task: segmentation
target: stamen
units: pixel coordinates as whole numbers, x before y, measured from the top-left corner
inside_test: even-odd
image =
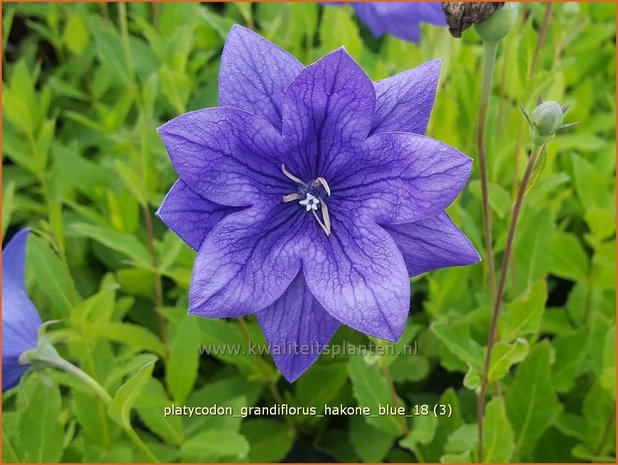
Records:
[[[300,197],[298,193],[294,193],[290,194],[283,196],[283,202],[288,203],[299,199]]]
[[[307,184],[298,178],[293,175],[286,169],[285,164],[282,164],[282,170],[285,176],[289,178],[291,180],[305,187],[307,187]]]
[[[325,202],[322,202],[321,209],[325,228],[322,228],[326,231],[327,236],[330,235],[331,229],[330,217],[329,216],[328,208]]]
[[[331,231],[330,227],[330,223],[328,227],[321,221],[316,212],[317,211],[312,211],[312,213],[314,217],[323,230],[327,236],[330,236]]]
[[[328,196],[331,196],[331,191],[329,186],[326,180],[322,177],[318,177],[317,179],[316,177],[316,184],[319,185],[317,186],[322,185]]]
[[[303,187],[296,193],[287,194],[283,196],[283,202],[287,203],[299,200],[299,204],[305,207],[307,212],[311,211],[313,216],[328,237],[331,233],[331,223],[328,208],[319,190],[320,186],[326,192],[327,196],[331,197],[331,192],[330,187],[327,182],[323,177],[318,177],[309,184],[304,182],[286,169],[285,164],[281,164],[282,173],[289,179]],[[322,218],[316,213],[320,204]],[[305,196],[303,199],[301,195]]]

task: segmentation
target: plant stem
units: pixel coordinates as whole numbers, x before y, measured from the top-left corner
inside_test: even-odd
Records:
[[[153,278],[155,290],[155,310],[158,315],[159,323],[159,333],[162,341],[166,341],[166,321],[162,311],[164,303],[161,274],[158,268],[158,262],[157,253],[154,242],[154,230],[148,206],[149,205],[143,204],[142,207],[145,225],[147,234],[148,246],[151,256],[152,265],[155,271],[153,275]]]
[[[545,12],[543,17],[541,26],[539,32],[538,38],[534,52],[533,59],[531,63],[530,72],[530,77],[534,72],[539,59],[542,46],[547,30],[548,23],[552,8],[552,3],[548,2],[546,5]]]
[[[103,387],[93,378],[85,372],[66,360],[61,358],[48,361],[50,364],[74,376],[79,379],[92,389],[92,390],[107,406],[112,401],[111,397]]]
[[[548,22],[551,13],[552,5],[551,3],[547,3],[534,52],[533,59],[528,74],[528,79],[530,80],[534,77],[540,54],[547,30]],[[513,185],[512,192],[514,197],[518,189],[519,167],[519,161],[524,132],[523,133],[524,123],[522,119],[520,119],[517,131],[516,144],[514,155]]]
[[[495,295],[495,278],[493,248],[491,211],[489,201],[489,188],[487,155],[485,143],[485,133],[487,121],[487,117],[492,85],[496,54],[498,42],[483,42],[483,51],[482,80],[477,131],[476,138],[479,157],[480,177],[482,200],[482,206],[484,233],[484,240],[486,256],[488,277],[491,297],[493,299]]]
[[[517,224],[525,195],[535,167],[539,157],[543,150],[543,146],[535,146],[529,159],[518,193],[517,198],[513,206],[512,216],[507,238],[498,284],[497,293],[494,299],[492,316],[488,338],[487,348],[482,376],[482,379],[477,399],[477,419],[479,443],[478,454],[479,463],[483,461],[483,440],[484,436],[483,425],[485,395],[488,383],[488,376],[493,348],[496,341],[497,326],[500,307],[504,291],[514,240]]]
[[[396,391],[394,383],[388,367],[383,361],[383,359],[380,359],[380,365],[384,376],[387,382],[388,387],[393,401],[396,406],[399,406],[400,399]],[[403,419],[400,423],[401,427],[401,436],[407,436],[410,432],[407,421],[405,417],[397,417]]]
[[[107,408],[113,400],[108,393],[95,379],[79,368],[61,357],[57,356],[46,360],[49,364],[70,374],[81,380],[83,382],[102,400]],[[142,450],[147,457],[153,462],[159,462],[159,461],[149,448],[136,433],[131,426],[123,428],[125,432],[138,448]]]

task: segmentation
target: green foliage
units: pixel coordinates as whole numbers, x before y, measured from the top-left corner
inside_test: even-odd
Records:
[[[155,128],[183,112],[217,105],[217,77],[221,52],[229,28],[236,22],[251,27],[307,64],[343,45],[374,80],[382,79],[434,58],[443,58],[439,89],[427,134],[454,146],[475,159],[471,181],[447,212],[482,253],[483,247],[480,187],[475,139],[480,83],[481,43],[472,29],[457,41],[444,29],[423,24],[421,44],[410,44],[389,36],[374,38],[349,5],[327,6],[314,3],[117,3],[3,3],[3,238],[24,226],[32,227],[26,263],[28,292],[44,320],[61,320],[48,328],[48,335],[61,355],[87,373],[111,395],[110,405],[69,374],[49,369],[26,376],[19,387],[3,393],[3,462],[65,462],[228,461],[469,462],[478,460],[477,391],[482,381],[492,303],[484,264],[435,271],[413,279],[411,317],[402,339],[396,345],[371,339],[343,327],[332,342],[339,347],[379,346],[394,349],[390,354],[325,355],[292,385],[281,378],[269,356],[248,353],[251,346],[265,344],[255,318],[215,320],[187,316],[187,294],[195,253],[153,215],[176,176]],[[543,166],[527,194],[517,230],[505,295],[498,319],[498,338],[489,364],[484,443],[485,461],[615,462],[616,341],[615,296],[616,233],[615,176],[615,4],[614,3],[552,4],[545,39],[535,55],[546,4],[522,3],[517,23],[499,46],[487,133],[494,246],[498,264],[502,260],[513,202],[532,142],[518,104],[533,109],[538,96],[571,105],[564,122],[579,121],[575,128],[558,133],[546,149]],[[243,408],[281,404],[296,407],[316,407],[316,415],[243,415]],[[170,407],[211,407],[232,408],[233,415],[164,414]],[[372,416],[323,416],[323,406],[370,407]],[[378,405],[404,408],[407,415],[377,415]],[[238,348],[237,354],[212,349],[224,345]]]

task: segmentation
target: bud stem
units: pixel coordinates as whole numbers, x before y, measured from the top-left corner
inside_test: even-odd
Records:
[[[489,192],[488,165],[486,148],[485,143],[485,136],[489,104],[491,93],[498,41],[483,41],[483,50],[482,78],[477,131],[477,147],[479,155],[479,163],[483,218],[484,234],[484,242],[486,255],[487,269],[491,298],[495,298],[495,276],[492,231],[492,224],[491,211],[489,201]]]
[[[83,382],[102,400],[107,408],[113,400],[108,392],[93,378],[85,372],[70,362],[63,358],[49,342],[44,334],[39,333],[39,343],[36,348],[26,352],[20,356],[20,361],[32,365],[33,368],[38,368],[53,367],[64,371],[74,376]],[[160,462],[157,458],[137,434],[131,426],[123,428],[129,437],[135,444],[138,448],[142,450],[151,462]]]
[[[497,293],[494,298],[492,315],[482,378],[477,400],[477,418],[479,442],[478,451],[478,461],[483,463],[483,432],[484,404],[492,353],[496,340],[497,326],[501,302],[503,297],[508,269],[510,263],[516,229],[522,205],[536,165],[544,147],[543,145],[535,145],[530,156],[522,181],[519,187],[518,194],[512,210],[512,216],[507,238],[504,255],[502,261]]]

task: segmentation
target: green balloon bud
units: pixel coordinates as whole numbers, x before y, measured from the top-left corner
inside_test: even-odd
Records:
[[[506,2],[503,7],[497,10],[486,20],[474,26],[481,39],[486,42],[496,42],[505,37],[512,28],[517,17],[518,8],[519,4],[515,2]]]
[[[547,101],[536,107],[530,116],[531,124],[532,122],[532,132],[535,142],[543,144],[550,140],[555,135],[556,131],[562,127],[563,119],[563,109],[559,104],[553,101]]]

